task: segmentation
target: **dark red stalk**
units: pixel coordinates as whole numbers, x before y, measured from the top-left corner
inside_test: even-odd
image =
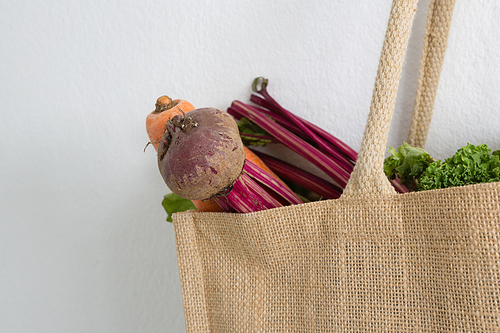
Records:
[[[263,161],[271,169],[280,177],[290,181],[300,186],[321,196],[326,199],[334,199],[339,198],[342,192],[342,189],[318,176],[306,171],[291,164],[271,156],[255,150],[253,150]]]
[[[296,194],[291,191],[287,186],[278,181],[262,169],[258,167],[250,161],[246,160],[242,173],[229,192],[215,197],[220,206],[227,212],[247,213],[251,212],[280,207],[284,205],[299,204],[303,203]]]
[[[357,158],[357,152],[340,140],[326,131],[315,125],[297,116],[284,108],[268,93],[267,89],[268,79],[260,78],[256,78],[253,83],[252,87],[253,91],[263,96],[264,99],[260,101],[256,97],[250,99],[254,102],[271,110],[282,114],[291,120],[305,132],[309,134],[314,141],[317,141],[319,145],[331,147],[327,144],[329,142],[334,144],[337,149],[348,157],[354,162]],[[257,88],[258,84],[261,79],[262,83],[260,89]],[[327,141],[326,142],[318,138],[318,135]]]
[[[253,107],[238,101],[234,101],[230,108],[256,124],[285,145],[314,164],[323,171],[330,177],[340,186],[344,189],[350,176],[350,173],[343,168],[329,157],[311,145],[267,117],[262,115]]]
[[[339,161],[343,161],[344,157],[343,155],[329,145],[316,134],[316,133],[306,126],[303,119],[300,119],[296,116],[283,108],[277,103],[268,95],[263,83],[261,90],[257,92],[261,94],[269,101],[270,101],[274,108],[280,113],[286,117],[290,120],[304,133],[306,137],[310,138],[314,142],[315,142],[319,149],[325,151]],[[352,172],[352,167],[351,170],[346,171]],[[341,162],[340,164],[345,164]]]
[[[279,114],[268,109],[264,107],[257,107],[261,113],[267,116],[281,125],[300,137],[307,141],[311,141],[310,140],[309,138],[305,138],[305,133],[298,127],[295,124]],[[250,100],[252,101],[252,97],[259,97],[255,95],[252,95]],[[238,121],[238,117],[235,117]],[[242,117],[240,116],[239,116],[240,119]]]
[[[316,138],[324,144],[318,146],[318,141],[312,138],[294,123],[281,115],[266,109],[257,106],[247,105],[253,112],[258,112],[260,116],[267,116],[280,125],[296,135],[303,140],[327,155],[337,164],[343,168],[349,173],[353,171],[354,163],[345,155],[340,153],[337,149],[333,147],[325,140]],[[229,107],[228,112],[237,119],[241,119],[242,115]],[[329,147],[329,149],[324,149],[325,145]],[[241,135],[247,135],[245,132]]]
[[[226,194],[215,197],[220,206],[229,212],[247,213],[280,207],[283,206],[260,186],[248,175],[244,171],[233,185],[233,188]]]
[[[224,198],[220,197],[216,197],[210,200],[215,200],[224,211],[230,213],[234,213],[238,212],[226,201],[228,200],[221,200]]]
[[[299,204],[303,203],[301,199],[292,191],[286,186],[277,180],[250,161],[247,160],[244,167],[243,172],[247,174],[256,181],[266,187],[270,191],[274,192],[275,195],[284,200],[289,204]]]
[[[311,141],[326,153],[332,153],[333,157],[343,162],[343,158],[338,155],[335,151],[339,152],[346,158],[350,166],[346,168],[344,164],[340,164],[350,173],[357,158],[357,152],[337,138],[321,128],[297,116],[284,108],[271,96],[267,90],[268,79],[262,78],[256,78],[253,83],[252,87],[253,91],[263,96],[263,97],[252,94],[250,100],[254,103],[269,110],[261,109],[262,112],[265,113],[283,126],[291,130],[300,137],[309,136]],[[404,193],[408,192],[405,186],[396,181],[390,181],[398,193]],[[260,80],[263,80],[260,89],[257,88]],[[336,150],[325,149],[327,146]],[[310,131],[305,130],[307,127]],[[288,118],[292,122],[287,121]]]
[[[318,135],[325,145],[331,147],[328,151],[322,150],[328,154],[333,148],[338,153],[334,153],[334,157],[341,160],[345,160],[353,166],[355,164],[355,160],[353,157],[357,158],[357,154],[354,150],[332,135],[315,125],[302,118],[295,116],[299,119],[311,130]],[[283,116],[276,110],[274,106],[265,99],[252,93],[250,101],[261,107],[261,111],[283,126],[289,129],[293,132],[319,148],[321,148],[313,139],[309,138],[305,132],[300,129],[292,122]]]

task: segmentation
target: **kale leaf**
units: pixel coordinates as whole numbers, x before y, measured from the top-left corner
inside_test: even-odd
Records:
[[[384,160],[384,171],[389,180],[397,179],[410,190],[416,190],[416,181],[434,160],[424,149],[410,146],[408,143],[404,142],[396,151],[393,147],[388,147],[388,152],[390,155]]]
[[[482,144],[475,146],[469,143],[462,147],[451,157],[447,159],[442,163],[439,160],[429,165],[418,181],[418,190],[425,190],[467,185],[488,182],[495,182],[500,181],[500,151],[496,151],[492,153],[486,144]]]
[[[500,150],[492,151],[486,144],[474,145],[469,143],[461,148],[451,157],[446,159],[442,162],[440,160],[434,161],[430,155],[423,149],[410,146],[406,141],[396,150],[390,146],[387,152],[391,155],[384,160],[384,171],[389,180],[397,179],[411,191],[419,191],[490,182],[496,182],[500,181]]]

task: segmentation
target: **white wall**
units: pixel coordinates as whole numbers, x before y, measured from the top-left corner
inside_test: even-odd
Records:
[[[320,125],[358,150],[367,116],[391,1],[312,0],[126,1],[97,0],[79,1],[42,1],[0,1],[0,268],[0,332],[184,332],[184,322],[172,224],[167,223],[160,202],[168,191],[157,171],[154,149],[142,150],[148,140],[144,126],[145,116],[153,109],[156,98],[163,94],[190,100],[194,105],[227,108],[233,99],[248,101],[252,79],[260,75],[270,79],[270,91],[285,107]],[[500,100],[500,29],[495,25],[500,14],[500,3],[493,0],[458,1],[427,147],[434,158],[445,158],[467,142],[500,148],[498,107]],[[429,0],[422,0],[419,6],[388,144],[397,146],[406,138],[418,71],[421,40]]]

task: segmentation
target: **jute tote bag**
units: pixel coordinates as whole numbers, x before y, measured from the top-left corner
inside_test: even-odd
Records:
[[[357,164],[341,199],[322,201],[247,214],[184,212],[173,216],[187,332],[500,332],[500,182],[397,195],[383,173],[384,154],[400,76],[417,0],[395,0],[392,7],[369,115]],[[427,135],[425,129],[413,131]]]

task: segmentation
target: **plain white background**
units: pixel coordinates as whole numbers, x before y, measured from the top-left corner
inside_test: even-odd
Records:
[[[251,80],[260,75],[270,79],[269,90],[286,108],[319,125],[359,150],[392,1],[309,0],[253,0],[113,1],[109,0],[59,1],[2,0],[0,10],[0,332],[184,332],[184,322],[173,229],[159,203],[168,190],[157,171],[154,149],[142,150],[148,141],[144,126],[146,115],[153,109],[156,98],[164,94],[191,101],[197,107],[212,106],[225,110],[234,99],[249,101]],[[493,0],[457,1],[434,116],[426,149],[436,158],[446,158],[465,143],[487,143],[491,148],[500,149],[498,106],[500,102],[500,31],[497,27],[500,4]],[[429,0],[422,0],[418,8],[388,144],[399,145],[406,139],[417,79],[422,35]]]

